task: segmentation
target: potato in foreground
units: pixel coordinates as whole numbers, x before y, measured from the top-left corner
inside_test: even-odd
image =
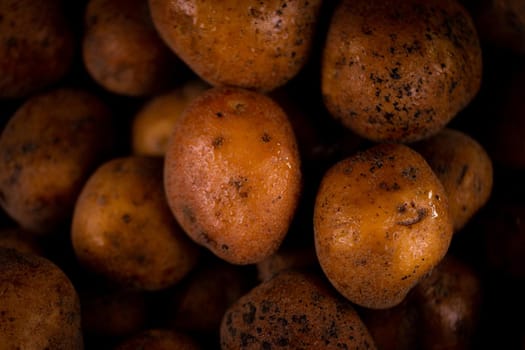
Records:
[[[74,252],[82,265],[111,281],[126,287],[151,291],[167,288],[181,280],[194,266],[198,259],[198,247],[182,231],[174,219],[166,202],[162,181],[162,158],[129,156],[110,160],[99,167],[91,176],[82,190],[75,207],[72,224],[71,235]]]
[[[399,144],[378,144],[339,162],[330,168],[324,176],[318,190],[314,210],[314,235],[317,255],[322,269],[335,288],[352,302],[364,307],[381,309],[392,307],[400,303],[411,289],[440,261],[448,250],[452,236],[452,220],[449,214],[448,200],[442,184],[422,156],[407,146]]]
[[[23,103],[16,111],[3,130],[0,139],[0,204],[10,216],[27,231],[40,234],[52,233],[58,227],[68,224],[77,198],[85,182],[93,170],[108,157],[112,147],[112,123],[110,110],[101,99],[85,90],[66,88],[61,88],[34,95]]]
[[[479,40],[470,14],[455,0],[343,0],[335,10],[327,34],[323,53],[322,72],[322,91],[324,102],[333,116],[362,137],[379,142],[407,142],[419,140],[436,133],[470,103],[480,88],[482,71],[482,58]]]
[[[375,349],[374,341],[351,303],[343,298],[331,288],[329,282],[317,274],[288,270],[278,273],[271,279],[260,284],[242,297],[226,311],[221,324],[221,346],[222,350],[235,349],[272,349],[276,348],[297,349]]]
[[[308,1],[301,0],[285,1],[268,0],[264,1],[219,1],[185,0],[179,1],[157,0],[148,0],[154,24],[161,36],[176,54],[200,77],[214,86],[234,86],[261,91],[270,91],[285,84],[301,70],[309,58],[321,4],[320,0]]]
[[[38,255],[22,253],[13,249],[0,248],[0,274],[1,278],[0,321],[0,336],[2,349],[45,349],[68,350],[80,350],[84,348],[81,327],[81,314],[79,298],[75,289],[70,280],[60,268],[49,260]]]
[[[449,200],[449,205],[455,232],[461,230],[469,221],[488,201],[492,191],[493,181],[493,169],[491,159],[481,144],[466,133],[454,129],[446,128],[434,136],[411,145],[411,146],[425,158],[444,186]]]
[[[207,248],[220,258],[235,264],[251,264],[262,260],[277,250],[286,235],[297,206],[302,183],[300,159],[294,133],[286,114],[273,100],[262,94],[238,88],[219,87],[210,89],[192,101],[174,127],[165,158],[164,175],[165,189],[171,210],[184,230],[194,241]]]

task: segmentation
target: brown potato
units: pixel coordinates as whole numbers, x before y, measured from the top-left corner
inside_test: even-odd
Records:
[[[70,280],[60,268],[49,260],[38,255],[22,253],[13,249],[0,248],[0,274],[1,278],[0,289],[1,298],[0,307],[0,336],[2,349],[38,349],[83,350],[83,335],[81,331],[81,316],[80,305],[77,293]]]
[[[327,33],[322,61],[322,92],[325,105],[333,116],[361,136],[374,141],[410,142],[422,139],[436,133],[470,103],[480,89],[482,70],[481,48],[475,27],[469,14],[457,0],[398,0],[386,2],[381,0],[343,0],[335,10]]]
[[[93,170],[108,156],[112,148],[112,122],[109,108],[98,97],[84,90],[61,88],[31,97],[20,106],[4,128],[0,138],[0,204],[8,214],[26,230],[35,233],[51,233],[60,226],[68,225],[76,199],[85,181]]]
[[[0,228],[0,247],[14,249],[23,253],[27,253],[39,255],[43,255],[44,253],[43,247],[33,234],[17,226],[11,226],[7,227]]]
[[[488,201],[492,191],[493,181],[493,169],[491,159],[481,144],[469,135],[461,131],[447,128],[432,137],[412,145],[411,146],[425,158],[444,186],[449,200],[449,205],[455,232],[461,230],[469,221]]]
[[[154,329],[148,329],[125,339],[116,346],[113,350],[136,350],[140,349],[157,350],[198,350],[202,348],[195,338],[193,338],[189,335],[179,331],[156,328]]]
[[[171,328],[212,337],[218,336],[218,331],[224,312],[232,304],[252,287],[250,275],[239,266],[229,264],[216,258],[205,262],[191,273],[187,278],[175,287],[168,297],[167,302],[160,305],[167,310],[167,320]]]
[[[451,255],[447,255],[433,271],[414,288],[414,294],[421,318],[419,331],[424,349],[432,350],[445,349],[472,349],[474,336],[480,322],[482,299],[482,288],[480,278],[475,270],[467,264]]]
[[[319,187],[314,210],[314,228],[316,251],[321,267],[335,288],[352,302],[364,307],[381,309],[392,307],[400,303],[411,289],[440,261],[448,250],[453,232],[446,193],[442,184],[422,156],[410,148],[400,144],[380,144],[371,147],[339,162],[327,171]]]
[[[27,0],[2,0],[0,4],[0,54],[0,98],[22,98],[39,91],[57,82],[64,77],[72,65],[74,52],[74,38],[72,30],[67,22],[63,6],[60,0],[37,1]]]
[[[175,121],[178,119],[189,102],[206,90],[209,86],[199,79],[193,79],[186,82],[182,85],[170,91],[153,97],[144,104],[135,115],[132,124],[132,131],[131,140],[133,153],[138,155],[153,156],[164,156],[166,151],[168,140],[171,135]]]
[[[242,297],[228,309],[223,318],[220,332],[222,349],[271,349],[276,348],[299,349],[376,349],[375,344],[368,331],[352,304],[335,292],[327,281],[316,274],[288,270],[277,274],[271,279],[258,285]]]
[[[297,269],[297,268],[314,270],[314,269],[318,268],[318,262],[314,247],[307,246],[309,247],[287,247],[279,250],[275,253],[263,260],[257,263],[256,267],[258,275],[258,280],[261,282],[267,281],[280,272],[287,269]]]
[[[175,221],[166,202],[162,181],[162,158],[129,156],[110,160],[103,164],[93,173],[84,186],[75,206],[71,231],[71,237],[74,251],[81,264],[90,270],[120,285],[141,290],[153,291],[169,287],[180,281],[196,264],[198,257],[198,248],[182,231]]]
[[[149,0],[153,21],[159,33],[175,53],[200,77],[214,86],[220,85],[234,86],[262,91],[269,91],[285,84],[299,72],[309,57],[319,13],[321,1],[278,1],[274,0],[262,2],[253,0],[241,2],[232,0],[208,2],[193,0],[174,1],[162,0]]]
[[[262,260],[276,251],[285,237],[297,206],[301,188],[301,170],[300,159],[294,133],[286,114],[274,101],[262,94],[238,88],[219,87],[210,89],[192,101],[174,127],[165,158],[164,179],[168,202],[173,213],[184,230],[194,241],[207,248],[219,257],[233,264],[251,264]]]
[[[84,33],[82,48],[83,61],[88,72],[95,81],[109,91],[118,94],[133,96],[143,96],[158,93],[169,86],[174,78],[176,69],[181,69],[177,65],[176,58],[159,36],[151,20],[147,0],[90,0],[86,6]]]

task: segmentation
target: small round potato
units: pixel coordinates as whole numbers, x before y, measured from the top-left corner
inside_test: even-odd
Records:
[[[309,57],[321,4],[321,0],[263,1],[215,1],[189,0],[176,1],[164,0],[149,0],[153,21],[159,33],[175,53],[200,77],[214,86],[234,86],[262,91],[269,91],[285,84],[299,72]]]
[[[407,146],[399,144],[378,144],[341,161],[330,168],[323,177],[315,200],[314,217],[314,235],[317,255],[323,270],[336,289],[351,301],[363,307],[380,309],[392,307],[400,303],[411,289],[440,261],[448,250],[453,233],[446,192],[438,178],[421,155]]]
[[[13,249],[0,248],[0,274],[1,278],[0,289],[0,337],[2,349],[38,349],[83,350],[83,335],[81,329],[81,313],[79,299],[76,291],[69,278],[59,267],[49,260],[37,255],[23,253]]]
[[[262,260],[276,251],[284,239],[295,213],[302,185],[300,158],[294,133],[286,114],[273,100],[263,94],[238,88],[216,87],[205,92],[191,102],[175,125],[165,158],[164,179],[168,202],[174,215],[185,231],[194,241],[207,248],[219,257],[233,264],[251,264]]]
[[[454,225],[455,232],[461,230],[478,211],[482,207],[486,204],[492,191],[493,181],[493,171],[491,159],[481,144],[464,132],[448,128],[431,137],[410,146],[417,151],[425,158],[444,186],[449,200],[449,206]]]
[[[178,63],[176,57],[160,38],[151,20],[147,0],[90,0],[87,5],[85,16],[85,30],[82,46],[82,53],[85,66],[93,79],[104,88],[113,93],[131,96],[142,96],[155,94],[168,87],[175,75],[175,69]]]
[[[9,120],[0,137],[0,204],[10,216],[26,230],[38,234],[52,233],[58,228],[68,224],[78,195],[91,172],[108,157],[112,149],[112,122],[109,108],[96,96],[84,90],[65,88],[61,88],[33,96],[24,102]]]
[[[133,153],[138,155],[153,156],[164,156],[167,148],[168,140],[171,135],[175,122],[180,116],[189,102],[210,87],[199,79],[193,79],[173,90],[153,97],[144,104],[135,115],[132,124],[132,131],[131,140]]]
[[[373,141],[394,142],[407,142],[419,140],[436,133],[470,103],[480,89],[482,70],[481,49],[475,26],[469,14],[457,0],[343,0],[335,10],[327,33],[322,61],[322,92],[325,105],[332,115],[358,134]]]
[[[74,38],[72,29],[67,21],[61,0],[34,1],[30,0],[1,0],[0,8],[0,98],[24,98],[45,88],[57,82],[65,76],[72,65],[74,53]]]
[[[368,331],[352,304],[335,292],[327,281],[318,274],[287,270],[276,274],[273,278],[260,284],[243,296],[227,310],[223,317],[220,332],[222,349],[281,349],[376,349],[375,344]]]
[[[72,224],[71,235],[74,251],[81,264],[90,270],[117,284],[139,290],[153,291],[169,287],[180,281],[194,266],[198,259],[198,247],[184,233],[176,223],[166,202],[162,180],[162,158],[129,156],[110,160],[99,167],[90,177],[82,190],[75,207]]]

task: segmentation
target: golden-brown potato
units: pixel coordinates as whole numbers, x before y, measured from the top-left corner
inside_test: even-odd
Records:
[[[265,91],[269,91],[286,83],[300,71],[309,57],[321,3],[319,0],[309,1],[300,0],[288,1],[222,1],[183,0],[179,1],[157,0],[149,0],[153,21],[158,31],[168,45],[195,73],[214,86],[225,85]]]
[[[444,186],[448,199],[455,232],[461,230],[478,210],[486,204],[492,191],[493,181],[493,171],[491,159],[481,144],[469,135],[461,131],[448,128],[429,138],[412,145],[410,145],[425,158]]]
[[[77,293],[70,280],[60,268],[49,260],[38,255],[22,253],[13,249],[0,248],[0,274],[1,278],[0,289],[1,298],[0,305],[0,336],[2,349],[40,349],[83,350],[83,335],[81,331],[81,318],[80,305]]]
[[[322,66],[322,92],[325,105],[333,116],[361,136],[376,141],[410,142],[427,137],[437,132],[470,103],[480,88],[482,69],[481,50],[477,33],[469,13],[455,0],[398,0],[385,2],[381,0],[343,0],[335,10],[326,36]]]
[[[135,115],[132,124],[132,130],[131,140],[133,153],[138,155],[153,156],[164,156],[166,151],[168,140],[171,135],[175,121],[178,119],[189,102],[206,90],[209,86],[199,79],[193,79],[173,90],[153,97],[143,105]]]
[[[112,146],[112,123],[109,109],[97,96],[83,90],[61,88],[31,97],[18,108],[5,127],[0,137],[0,204],[8,214],[26,230],[37,233],[51,233],[60,226],[68,224],[76,199],[87,177],[110,153]]]
[[[85,23],[82,47],[83,60],[88,72],[95,81],[110,92],[124,95],[135,96],[151,95],[159,92],[168,87],[174,78],[178,63],[175,57],[159,36],[152,23],[149,11],[147,0],[90,0],[87,5],[85,13]]]
[[[0,98],[22,98],[58,82],[69,70],[73,60],[74,48],[74,39],[72,30],[66,20],[62,1],[58,0],[39,1],[25,0],[2,0],[0,4],[0,53]]]
[[[301,165],[294,133],[285,113],[274,101],[262,94],[238,88],[220,87],[210,89],[192,101],[175,125],[165,158],[164,179],[168,202],[173,213],[184,230],[194,241],[207,248],[220,258],[235,264],[249,264],[258,262],[276,251],[284,239],[298,204],[301,187]]]
[[[422,340],[422,345],[424,349],[432,350],[445,349],[467,350],[472,348],[474,336],[480,322],[482,301],[482,288],[479,276],[469,265],[451,255],[447,255],[427,277],[423,279],[414,289],[415,302],[420,313],[419,334]]]
[[[448,250],[453,232],[447,196],[442,184],[422,156],[410,148],[400,144],[379,144],[357,153],[339,162],[327,171],[319,187],[314,207],[314,228],[316,251],[321,267],[335,288],[352,302],[367,308],[388,308],[399,304],[410,290],[439,262]]]
[[[189,335],[179,331],[156,328],[154,329],[148,329],[127,338],[120,342],[114,349],[117,350],[136,350],[140,349],[157,350],[198,350],[202,348],[196,339],[193,338]]]
[[[333,290],[328,282],[317,274],[287,270],[279,273],[269,280],[258,285],[242,297],[227,310],[223,318],[220,331],[222,349],[271,349],[275,348],[306,349],[375,349],[374,342],[358,314],[352,305]]]
[[[74,210],[71,232],[71,237],[74,251],[81,264],[90,270],[122,286],[151,291],[167,288],[181,280],[196,264],[198,257],[198,247],[182,231],[174,219],[166,202],[162,181],[162,158],[129,156],[109,160],[98,168],[90,177],[83,188]]]

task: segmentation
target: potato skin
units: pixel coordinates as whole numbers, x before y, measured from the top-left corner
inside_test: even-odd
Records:
[[[82,43],[82,53],[84,64],[92,78],[108,91],[119,94],[131,96],[144,96],[156,94],[168,87],[174,77],[178,63],[175,57],[159,36],[152,23],[149,11],[147,0],[90,0],[87,5],[85,16],[85,31]]]
[[[114,347],[114,350],[135,350],[140,349],[163,350],[169,350],[173,349],[182,350],[198,350],[202,348],[198,342],[189,335],[179,331],[157,328],[152,328],[143,331],[127,338],[126,338]]]
[[[0,169],[0,204],[10,216],[28,231],[37,234],[48,234],[66,223],[70,219],[75,202],[88,175],[110,154],[112,143],[112,123],[110,110],[98,97],[86,91],[78,89],[62,88],[35,95],[24,102],[9,120],[0,137],[0,161],[3,166]]]
[[[247,293],[229,308],[224,315],[220,329],[222,349],[261,349],[282,348],[309,349],[376,349],[375,344],[362,320],[352,305],[333,290],[328,282],[319,275],[297,270],[287,270],[278,273],[271,279],[260,284]]]
[[[449,214],[448,200],[442,184],[422,156],[410,148],[400,144],[377,144],[337,163],[326,172],[319,187],[314,208],[314,234],[316,251],[322,269],[335,288],[352,302],[364,307],[381,309],[392,307],[400,303],[409,291],[443,258],[449,247],[452,235],[452,221]]]
[[[135,115],[133,119],[131,140],[133,153],[137,155],[152,156],[164,156],[166,151],[169,138],[172,132],[173,126],[189,102],[210,87],[199,79],[193,79],[170,91],[151,97],[139,110]]]
[[[284,84],[297,74],[307,61],[311,48],[321,1],[317,0],[312,1],[296,0],[280,1],[272,0],[263,2],[251,0],[247,1],[225,1],[181,0],[177,1],[159,0],[150,0],[149,3],[154,24],[165,41],[178,56],[196,73],[203,79],[215,86],[222,85],[235,86],[262,91],[269,91]]]
[[[60,268],[49,260],[38,255],[22,253],[13,249],[0,248],[0,270],[2,294],[2,301],[0,305],[0,337],[3,349],[38,349],[83,350],[83,335],[81,329],[81,316],[79,299],[74,287],[69,279]]]
[[[74,252],[82,265],[113,283],[138,290],[154,291],[169,287],[182,279],[194,266],[198,259],[198,248],[182,231],[175,221],[167,205],[162,184],[162,158],[128,156],[110,160],[103,164],[93,173],[84,186],[75,206],[71,231],[71,236]]]
[[[37,1],[27,0],[2,0],[0,4],[0,55],[0,98],[22,98],[39,91],[59,81],[69,70],[73,60],[74,48],[74,38],[72,30],[66,20],[64,10],[60,0]]]
[[[472,100],[480,89],[482,69],[481,49],[477,33],[469,13],[456,0],[389,0],[343,0],[335,10],[327,33],[322,61],[322,93],[325,104],[330,113],[344,125],[363,137],[377,142],[409,142],[422,139],[436,133]]]
[[[207,248],[217,256],[233,264],[251,264],[262,260],[277,250],[286,234],[297,207],[301,189],[301,164],[294,133],[285,113],[274,101],[262,94],[238,88],[218,87],[207,91],[191,102],[175,125],[165,158],[164,183],[169,205],[177,220],[185,231],[194,241]]]
[[[411,146],[425,158],[444,186],[449,200],[449,206],[454,225],[455,232],[461,230],[469,221],[488,201],[492,191],[493,183],[493,169],[491,159],[481,144],[469,135],[461,131],[447,128],[433,136]]]

